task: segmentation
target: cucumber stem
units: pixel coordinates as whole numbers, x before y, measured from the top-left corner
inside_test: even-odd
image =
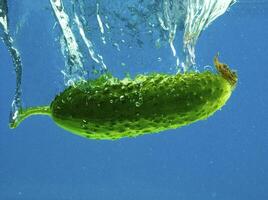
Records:
[[[9,127],[13,129],[17,127],[20,123],[30,116],[33,115],[46,115],[51,116],[51,113],[50,106],[40,106],[36,107],[32,107],[25,109],[23,109],[19,110],[16,118],[11,120],[9,124]]]
[[[236,72],[231,70],[229,66],[227,64],[223,63],[220,62],[218,58],[219,56],[219,52],[214,58],[214,64],[219,74],[226,80],[230,83],[233,88],[235,88],[238,78]]]

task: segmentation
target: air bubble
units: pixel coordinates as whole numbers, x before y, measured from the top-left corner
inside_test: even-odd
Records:
[[[141,103],[140,102],[136,102],[135,105],[136,107],[140,107],[141,105]]]
[[[124,96],[122,96],[124,95],[120,96],[120,101],[123,101],[124,100]]]

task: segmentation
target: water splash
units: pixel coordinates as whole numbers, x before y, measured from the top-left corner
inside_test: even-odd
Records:
[[[186,9],[186,1],[178,0],[162,0],[164,1],[160,1],[160,5],[157,6],[160,8],[157,14],[158,15],[158,19],[162,29],[168,32],[168,41],[174,57],[175,57],[176,61],[176,66],[179,71],[184,70],[182,71],[186,71],[180,62],[179,56],[177,55],[177,51],[174,45],[174,41],[178,30],[182,30],[184,26],[184,23],[187,10]]]
[[[75,22],[77,25],[79,29],[80,36],[81,36],[86,46],[90,56],[92,59],[92,60],[96,62],[96,63],[101,65],[103,70],[106,71],[107,69],[107,67],[103,61],[103,60],[102,56],[98,55],[95,53],[93,45],[91,41],[87,38],[84,30],[83,25],[76,14],[75,15]]]
[[[236,2],[235,0],[149,0],[137,0],[117,1],[112,4],[107,0],[72,0],[68,7],[73,8],[64,12],[63,3],[61,0],[50,0],[53,10],[62,30],[65,39],[67,50],[71,55],[67,55],[68,60],[73,61],[74,65],[68,65],[69,69],[73,69],[81,72],[77,74],[85,74],[82,65],[80,49],[76,41],[80,41],[79,38],[83,38],[79,44],[85,43],[90,59],[94,61],[96,65],[100,67],[102,71],[107,71],[107,67],[104,62],[105,54],[101,55],[96,53],[97,49],[96,44],[100,39],[101,43],[98,46],[99,50],[106,47],[110,44],[119,52],[122,45],[128,45],[128,49],[131,50],[135,44],[141,48],[146,42],[146,35],[143,39],[140,35],[147,33],[153,35],[151,39],[157,43],[157,48],[161,47],[161,42],[168,42],[173,56],[175,59],[175,65],[178,71],[186,72],[195,68],[195,46],[200,35],[214,20],[227,11],[230,6]],[[181,46],[182,48],[178,49],[179,44],[175,43],[175,38],[178,37],[178,32],[182,32],[183,37]],[[70,25],[70,20],[76,24],[76,27]],[[79,34],[74,34],[76,28]],[[128,43],[121,43],[127,39]],[[79,70],[76,66],[80,66]]]
[[[213,21],[226,12],[228,8],[236,2],[236,0],[187,0],[186,15],[184,31],[183,45],[183,49],[186,56],[185,61],[186,71],[190,67],[195,65],[195,46],[199,37],[203,30],[205,30]]]
[[[84,78],[85,74],[86,74],[84,70],[83,71],[82,55],[80,52],[78,44],[75,36],[71,28],[70,21],[69,17],[65,12],[63,4],[61,0],[50,0],[50,2],[56,18],[59,24],[63,34],[64,40],[61,40],[61,45],[64,50],[65,55],[66,59],[65,70],[62,71],[64,75],[66,85],[69,85]]]
[[[72,14],[68,14],[65,10],[64,5],[62,0],[49,0],[52,7],[54,14],[61,29],[64,39],[61,43],[64,55],[67,61],[65,65],[65,70],[62,71],[64,75],[66,85],[71,85],[78,81],[84,80],[88,72],[84,69],[83,56],[80,50],[81,48],[78,43],[78,34],[75,34],[74,29],[78,29],[78,33],[79,33],[82,40],[86,46],[91,59],[101,66],[104,71],[108,70],[106,66],[101,55],[96,54],[91,41],[86,35],[84,30],[84,26],[83,22],[79,19],[81,18],[85,21],[84,15],[77,14],[75,10],[77,9],[83,12],[83,1],[71,1],[71,5],[68,6],[73,7]],[[98,16],[99,23],[101,23],[100,18]],[[76,27],[72,27],[75,23]],[[74,16],[71,19],[70,16]]]
[[[195,46],[200,35],[215,19],[226,12],[228,8],[236,2],[235,0],[165,0],[161,1],[155,1],[160,3],[160,8],[162,8],[158,13],[158,17],[161,27],[169,33],[169,42],[174,56],[179,62],[176,50],[174,46],[174,42],[177,31],[182,31],[184,35],[183,36],[183,46],[182,50],[184,53],[184,58],[181,63],[177,62],[181,68],[184,72],[190,70],[195,67]]]
[[[8,15],[8,11],[7,0],[0,0],[0,37],[6,46],[11,56],[14,68],[16,75],[16,82],[15,95],[13,99],[12,104],[10,116],[10,124],[14,124],[18,120],[18,116],[20,111],[22,107],[21,95],[22,95],[21,85],[22,75],[22,64],[21,57],[19,51],[15,48],[13,40],[9,32]]]

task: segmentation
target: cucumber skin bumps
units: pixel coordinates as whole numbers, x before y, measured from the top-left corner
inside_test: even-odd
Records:
[[[99,79],[80,84],[75,87],[70,87],[55,98],[51,105],[51,111],[53,120],[61,127],[76,134],[92,139],[118,139],[124,137],[133,137],[149,133],[155,133],[169,129],[177,128],[207,118],[224,105],[229,98],[232,92],[232,85],[221,76],[208,72],[202,73],[195,73],[172,75],[158,74],[154,74],[146,76],[140,75],[131,81],[126,81],[114,80],[110,82]]]
[[[160,132],[165,130],[178,128],[209,117],[224,105],[231,95],[237,81],[237,75],[225,64],[220,63],[216,56],[214,62],[218,73],[213,73],[208,71],[200,73],[196,72],[175,75],[161,74],[139,75],[134,80],[126,79],[120,80],[113,77],[102,76],[97,79],[78,83],[74,86],[71,86],[55,97],[50,106],[31,108],[21,111],[20,115],[22,116],[18,123],[11,125],[13,129],[23,120],[31,115],[40,114],[50,115],[56,124],[68,131],[81,136],[92,139],[105,139],[110,140],[119,139],[125,137],[135,137],[141,135]]]

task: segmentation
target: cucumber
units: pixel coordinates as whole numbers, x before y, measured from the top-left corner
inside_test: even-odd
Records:
[[[227,65],[220,63],[216,58],[214,62],[219,73],[213,73],[208,71],[200,73],[196,72],[173,75],[156,73],[147,75],[139,75],[132,80],[126,78],[122,80],[106,75],[102,76],[95,80],[90,80],[78,83],[74,86],[70,86],[61,93],[55,97],[50,106],[31,108],[21,112],[22,120],[30,115],[37,114],[43,114],[50,115],[56,124],[62,128],[77,135],[92,139],[105,139],[110,140],[119,139],[125,137],[135,137],[141,135],[160,132],[169,129],[173,129],[190,124],[197,121],[206,119],[222,107],[226,103],[235,87],[237,80],[236,74],[229,69]]]

